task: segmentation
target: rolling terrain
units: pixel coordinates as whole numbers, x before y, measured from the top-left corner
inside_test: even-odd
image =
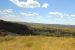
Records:
[[[45,24],[33,23],[19,22],[12,22],[0,20],[0,50],[75,50],[75,26],[73,25],[62,25],[54,24],[56,25],[52,24]]]

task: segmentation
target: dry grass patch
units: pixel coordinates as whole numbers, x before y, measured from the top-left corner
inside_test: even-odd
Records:
[[[40,36],[17,36],[14,38],[13,36],[14,39],[13,40],[5,41],[1,42],[0,45],[0,50],[75,50],[75,38],[71,38],[59,37],[54,37]],[[9,36],[9,38],[10,38],[10,37]]]

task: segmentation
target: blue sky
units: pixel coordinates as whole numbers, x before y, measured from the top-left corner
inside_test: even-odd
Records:
[[[67,24],[71,25],[75,25],[75,0],[0,0],[0,19],[11,21],[21,21],[28,22],[39,23],[54,24],[62,24],[69,25]]]

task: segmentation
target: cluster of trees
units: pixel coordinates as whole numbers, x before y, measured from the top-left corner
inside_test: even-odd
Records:
[[[14,23],[6,21],[0,20],[0,30],[2,30],[4,32],[5,31],[18,34],[23,35],[28,35],[32,33],[30,29],[29,30],[28,26],[16,23]],[[1,33],[0,32],[0,34],[1,34]]]
[[[62,36],[65,37],[63,36],[70,37],[75,37],[75,30],[74,32],[71,30],[67,30],[55,28],[51,28],[45,27],[47,28],[43,27],[42,29],[38,28],[38,25],[36,29],[35,27],[31,30],[33,31],[35,35],[41,35],[54,36],[58,36],[58,37]]]

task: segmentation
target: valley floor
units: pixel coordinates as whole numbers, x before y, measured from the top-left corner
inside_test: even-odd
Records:
[[[13,37],[0,37],[0,50],[75,50],[75,38],[65,37],[54,37],[40,36],[17,36]]]

